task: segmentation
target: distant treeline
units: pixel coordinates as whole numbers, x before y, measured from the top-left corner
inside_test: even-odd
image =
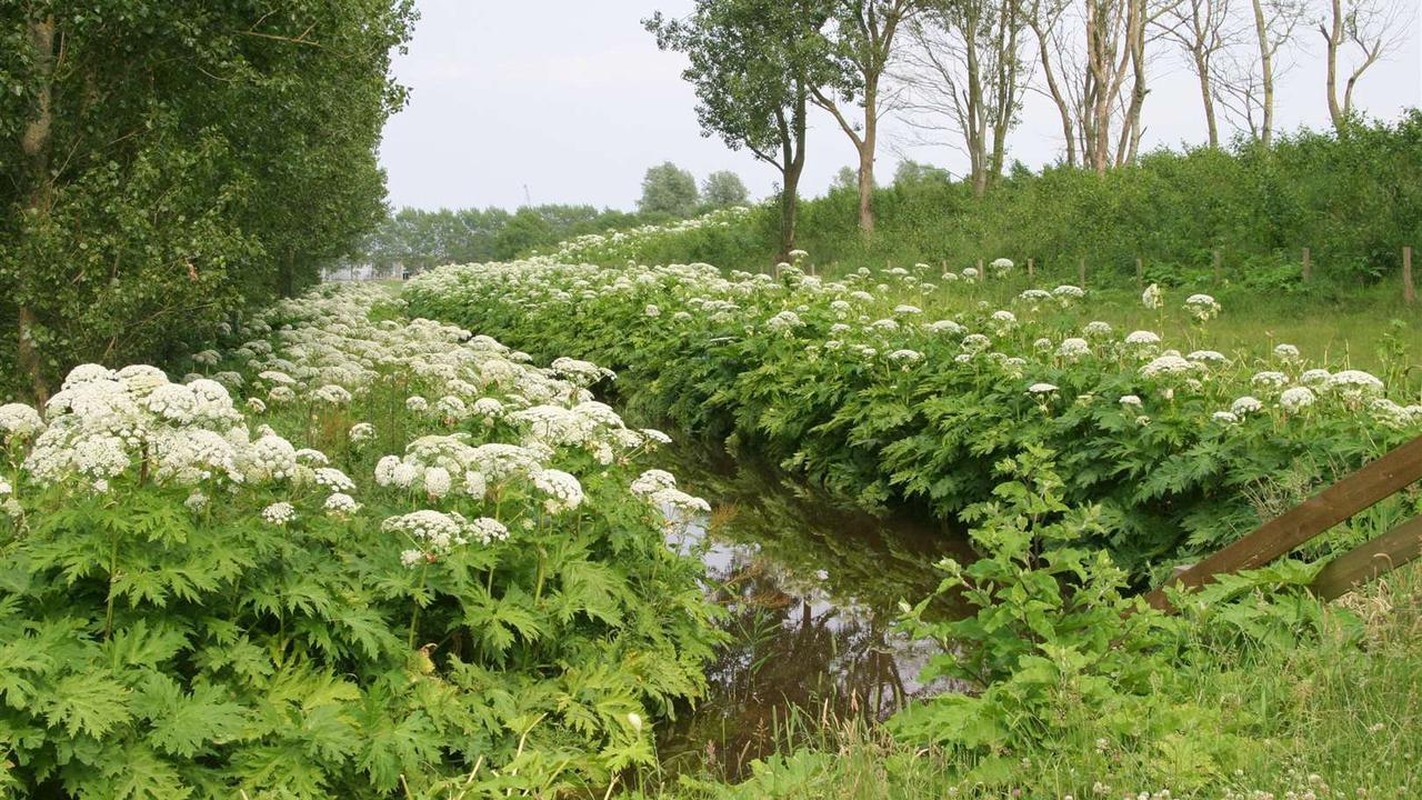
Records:
[[[640,224],[642,220],[637,214],[585,205],[543,205],[521,208],[513,212],[497,208],[429,211],[406,207],[394,214],[369,236],[358,259],[370,264],[382,272],[397,266],[416,271],[447,263],[471,263],[509,260],[532,249],[547,246],[579,235]]]
[[[1213,281],[1216,250],[1224,279],[1265,288],[1299,292],[1301,248],[1310,248],[1314,271],[1313,291],[1373,282],[1398,271],[1402,246],[1422,247],[1422,112],[1412,110],[1396,123],[1351,124],[1342,134],[1304,131],[1278,137],[1271,148],[1245,141],[1226,147],[1154,152],[1141,157],[1138,164],[1108,170],[1103,177],[1081,168],[1054,166],[1035,173],[1019,166],[977,199],[970,183],[933,168],[900,169],[893,185],[876,189],[878,230],[866,239],[856,226],[858,199],[853,187],[839,186],[801,206],[798,243],[821,268],[945,263],[958,270],[980,259],[1007,257],[1021,264],[1030,258],[1044,272],[1065,278],[1074,275],[1083,258],[1094,281],[1133,281],[1138,257],[1148,280],[1173,283]],[[695,232],[678,244],[659,239],[656,252],[642,253],[643,261],[706,261],[728,268],[765,269],[778,251],[778,208],[765,204],[750,218],[748,236],[717,231]]]

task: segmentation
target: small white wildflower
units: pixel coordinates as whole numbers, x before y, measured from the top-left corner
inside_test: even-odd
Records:
[[[647,304],[644,309],[644,315],[652,318],[659,317],[662,312],[659,306],[652,304]]]
[[[360,422],[352,426],[349,432],[348,437],[351,442],[358,445],[371,441],[376,438],[377,432],[373,424],[366,422]]]
[[[268,522],[282,527],[297,517],[294,506],[290,502],[280,501],[267,506],[261,513],[262,517]]]
[[[289,386],[274,386],[268,393],[268,399],[277,404],[281,404],[293,402],[297,396],[295,390]]]
[[[1302,358],[1298,347],[1294,345],[1285,343],[1279,343],[1273,349],[1273,353],[1274,357],[1287,363],[1293,363],[1298,361]]]
[[[1316,396],[1312,390],[1304,386],[1293,386],[1283,391],[1279,398],[1279,404],[1286,412],[1297,413],[1305,408],[1314,404],[1316,400]]]
[[[9,403],[0,406],[0,441],[7,441],[12,438],[21,439],[26,439],[44,430],[45,424],[37,410],[30,406],[20,403]]]
[[[1205,294],[1194,294],[1186,298],[1184,309],[1198,321],[1206,321],[1215,317],[1220,313],[1221,307],[1212,296]]]
[[[1043,395],[1053,393],[1058,391],[1059,387],[1053,384],[1044,382],[1039,382],[1031,385],[1027,390],[1028,394],[1039,395]]]
[[[1280,388],[1288,384],[1289,380],[1288,376],[1281,372],[1275,371],[1261,371],[1253,375],[1251,379],[1251,383],[1254,387],[1269,390]]]
[[[1185,374],[1191,372],[1194,368],[1194,363],[1178,355],[1162,355],[1154,359],[1141,368],[1140,373],[1146,377],[1160,377],[1168,375]]]
[[[1090,345],[1085,338],[1071,337],[1063,340],[1056,350],[1057,356],[1073,361],[1091,355]]]
[[[425,491],[431,498],[442,498],[450,491],[452,483],[451,476],[448,470],[439,466],[430,466],[425,469],[422,477]]]
[[[355,484],[345,473],[338,469],[330,467],[319,467],[314,470],[314,478],[316,483],[333,491],[344,492],[355,490]]]
[[[1161,308],[1163,305],[1162,293],[1157,283],[1151,283],[1144,291],[1142,295],[1142,302],[1145,308],[1153,310]]]
[[[1382,381],[1369,373],[1361,370],[1344,370],[1329,376],[1326,385],[1329,391],[1350,400],[1355,400],[1379,394],[1383,391],[1384,385]]]
[[[1113,332],[1113,327],[1107,322],[1096,320],[1087,323],[1082,332],[1089,338],[1105,338],[1111,336]]]
[[[360,509],[361,505],[351,495],[341,492],[334,492],[329,495],[324,504],[324,509],[329,513],[336,515],[341,515],[354,513]]]
[[[1258,412],[1263,409],[1263,403],[1255,397],[1246,395],[1236,399],[1231,405],[1231,411],[1239,417]]]
[[[1217,411],[1212,414],[1212,420],[1218,423],[1228,425],[1238,424],[1240,418],[1234,413],[1230,411]]]
[[[415,395],[407,398],[405,403],[407,410],[416,413],[421,413],[427,411],[429,407],[428,401],[423,396]]]
[[[352,401],[352,395],[348,390],[341,386],[333,384],[327,384],[320,387],[311,394],[314,401],[335,405],[347,405]]]

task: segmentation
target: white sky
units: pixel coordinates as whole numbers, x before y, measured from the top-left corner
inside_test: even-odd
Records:
[[[387,170],[391,205],[432,209],[562,203],[634,209],[646,168],[670,160],[701,179],[714,170],[736,170],[756,198],[770,194],[779,173],[744,152],[730,152],[719,139],[700,136],[693,91],[679,76],[685,62],[679,54],[661,52],[639,22],[659,9],[672,18],[689,14],[693,0],[417,0],[421,16],[406,55],[395,58],[396,78],[413,89],[410,105],[387,124],[380,159]],[[1195,78],[1178,56],[1161,48],[1145,106],[1145,147],[1201,143],[1206,137]],[[1422,106],[1422,14],[1413,13],[1403,48],[1365,73],[1355,92],[1355,104],[1368,115],[1391,121],[1405,108]],[[1307,28],[1299,33],[1308,48],[1282,77],[1276,112],[1277,130],[1327,127],[1321,35]],[[822,194],[839,168],[856,162],[852,145],[827,114],[814,109],[801,196]],[[887,184],[902,157],[949,168],[956,176],[966,165],[966,158],[950,148],[913,145],[922,134],[891,118],[883,123],[875,177]],[[1036,167],[1060,157],[1061,138],[1053,107],[1029,96],[1021,124],[1009,142],[1008,157]]]

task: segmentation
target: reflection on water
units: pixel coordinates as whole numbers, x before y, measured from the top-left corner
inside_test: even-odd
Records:
[[[937,651],[931,643],[911,641],[892,629],[900,600],[914,602],[931,593],[942,576],[931,567],[941,557],[969,558],[964,538],[947,530],[902,519],[881,519],[837,504],[766,469],[703,458],[669,464],[681,487],[710,501],[714,512],[678,544],[704,553],[714,597],[728,610],[723,625],[731,637],[709,669],[710,695],[665,730],[658,745],[667,773],[706,771],[732,779],[740,778],[749,762],[787,743],[787,717],[796,712],[815,720],[858,715],[875,721],[887,717],[909,697],[945,691],[947,685],[922,685],[916,678],[926,659]]]

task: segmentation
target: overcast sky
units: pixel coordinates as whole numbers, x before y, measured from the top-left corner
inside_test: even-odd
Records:
[[[387,124],[380,155],[388,174],[391,205],[431,209],[565,203],[634,209],[646,168],[669,160],[701,179],[712,170],[737,171],[756,198],[769,194],[779,173],[744,152],[730,152],[719,139],[700,136],[692,88],[679,78],[686,61],[677,54],[661,52],[639,22],[659,9],[669,16],[688,15],[693,0],[416,0],[421,16],[406,55],[395,58],[396,78],[412,89],[410,105]],[[1145,110],[1145,147],[1201,143],[1206,138],[1195,79],[1175,52],[1162,52],[1154,65]],[[1406,108],[1422,106],[1422,20],[1414,13],[1401,49],[1363,75],[1354,102],[1369,115],[1392,121]],[[1310,49],[1282,77],[1276,113],[1279,130],[1327,126],[1321,35],[1307,28],[1300,33]],[[814,110],[802,195],[822,194],[839,168],[856,162],[851,143],[826,114]],[[915,145],[920,133],[892,118],[883,124],[876,173],[880,183],[890,182],[897,162],[904,157],[961,172],[967,159],[949,147]],[[1022,123],[1009,142],[1008,155],[1036,168],[1061,154],[1061,136],[1053,107],[1029,96]]]

